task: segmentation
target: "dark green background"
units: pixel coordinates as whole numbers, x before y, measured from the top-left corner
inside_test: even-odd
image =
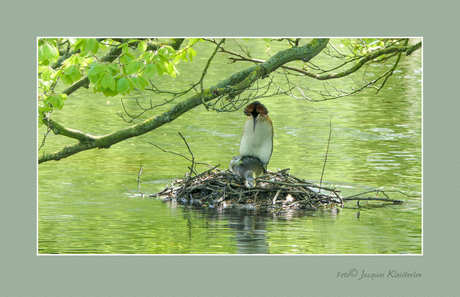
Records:
[[[452,56],[460,46],[458,39],[458,5],[452,6],[453,1],[426,2],[384,1],[374,6],[368,1],[323,1],[319,3],[292,1],[240,1],[222,2],[220,7],[216,1],[115,1],[104,3],[83,0],[67,4],[61,1],[20,1],[3,3],[0,15],[2,32],[1,71],[2,92],[1,141],[1,185],[0,228],[1,232],[0,293],[4,296],[260,296],[304,296],[313,294],[371,296],[381,295],[394,296],[438,295],[453,296],[458,286],[456,265],[458,240],[458,215],[455,208],[458,160],[454,155],[458,150],[459,104],[457,87],[458,81],[458,59]],[[423,37],[424,75],[423,159],[424,237],[423,256],[36,256],[37,141],[36,116],[36,36],[143,36],[215,36],[278,37],[402,36]],[[423,273],[420,279],[377,279],[337,278],[337,272],[346,272],[353,268],[378,273],[394,270]]]

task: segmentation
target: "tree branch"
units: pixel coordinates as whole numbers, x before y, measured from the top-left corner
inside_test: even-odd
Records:
[[[209,88],[177,104],[169,110],[155,117],[150,118],[136,125],[102,136],[95,136],[76,130],[65,127],[54,121],[45,119],[42,122],[58,134],[77,139],[81,142],[71,146],[67,146],[60,151],[53,153],[44,155],[38,159],[39,164],[51,160],[59,160],[65,158],[82,151],[97,148],[108,148],[112,145],[127,139],[144,134],[174,120],[186,112],[202,104],[230,93],[240,93],[242,92],[260,78],[263,78],[284,64],[296,60],[308,61],[321,52],[327,45],[329,39],[313,39],[310,43],[304,46],[292,48],[279,52],[265,62],[254,66],[234,74],[216,85]]]
[[[330,74],[316,74],[302,69],[289,66],[282,66],[283,69],[294,71],[305,75],[318,80],[325,80],[339,78],[346,76],[358,70],[368,61],[373,60],[382,55],[389,54],[400,54],[404,52],[408,55],[412,54],[416,50],[420,49],[422,44],[421,42],[411,46],[406,46],[392,47],[380,50],[373,51],[373,52],[359,59],[357,64],[350,68],[341,72]],[[221,50],[223,52],[234,55],[239,57],[241,59],[229,58],[234,62],[241,61],[245,61],[257,63],[264,63],[264,60],[255,59],[247,58],[236,53],[231,52],[226,50]],[[322,72],[329,72],[333,70],[337,69],[353,61],[347,61],[342,64],[330,70],[324,71]]]
[[[322,80],[332,79],[339,78],[346,76],[360,69],[365,63],[378,57],[385,54],[398,53],[406,52],[407,55],[409,55],[414,51],[421,48],[422,43],[420,42],[411,46],[407,46],[393,47],[375,51],[359,59],[357,64],[350,68],[341,72],[330,74],[324,74],[320,75],[299,69],[297,71],[315,79]]]

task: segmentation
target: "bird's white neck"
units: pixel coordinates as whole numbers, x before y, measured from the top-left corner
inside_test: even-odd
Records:
[[[260,116],[257,117],[257,121],[254,132],[254,125],[253,118],[249,116],[245,124],[244,128],[243,135],[240,142],[240,148],[239,146],[241,156],[253,156],[259,158],[263,164],[267,165],[272,155],[273,147],[273,129],[271,121],[268,116],[264,117]]]

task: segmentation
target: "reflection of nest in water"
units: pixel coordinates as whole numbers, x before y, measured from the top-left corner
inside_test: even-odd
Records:
[[[167,200],[176,200],[180,203],[208,206],[229,206],[246,205],[275,208],[300,208],[304,209],[315,210],[321,207],[338,205],[343,206],[343,199],[338,195],[337,190],[317,186],[295,177],[289,174],[288,169],[284,169],[277,172],[271,172],[256,179],[257,184],[256,187],[249,189],[244,186],[244,179],[228,171],[216,170],[218,171],[209,170],[191,178],[186,175],[183,179],[179,179],[172,182],[171,186],[154,195]]]

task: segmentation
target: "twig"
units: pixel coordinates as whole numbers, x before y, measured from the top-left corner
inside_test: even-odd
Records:
[[[211,62],[221,45],[225,40],[225,38],[222,38],[220,42],[219,42],[208,60],[204,70],[203,69],[202,75],[200,79],[200,88],[201,86],[200,98],[203,104],[207,110],[209,110],[207,105],[204,100],[203,95],[204,90],[203,85],[204,76],[207,74],[207,70]]]
[[[369,200],[382,201],[393,202],[400,203],[404,203],[404,201],[391,199],[385,198],[378,198],[368,197],[366,198],[343,198],[344,201],[349,201],[356,200],[360,201]]]
[[[361,193],[357,194],[347,197],[347,199],[355,197],[366,194],[376,192],[378,194],[380,192],[384,193],[385,192],[396,192],[404,195],[408,197],[419,197],[419,195],[410,195],[403,192],[399,190],[386,190],[382,191],[381,189],[378,189],[374,190],[368,191]]]
[[[135,194],[128,189],[124,184],[121,184],[126,190],[134,196]]]
[[[140,193],[140,177],[142,173],[143,168],[141,164],[140,163],[140,167],[137,180],[138,184],[138,190]]]
[[[331,121],[332,116],[330,116],[330,124],[329,135],[327,147],[325,158],[324,162],[321,176],[320,181],[320,185],[321,187],[324,172],[325,170],[328,154],[329,148],[331,137],[332,126]]]
[[[277,198],[281,190],[280,188],[275,195],[273,199],[272,204],[275,205],[276,201]]]
[[[381,85],[378,89],[376,93],[377,94],[384,86],[389,77],[393,74],[400,60],[402,53],[399,53],[397,58],[393,66],[390,70],[391,71],[386,77]],[[409,39],[406,39],[404,45],[405,46],[407,46]]]

